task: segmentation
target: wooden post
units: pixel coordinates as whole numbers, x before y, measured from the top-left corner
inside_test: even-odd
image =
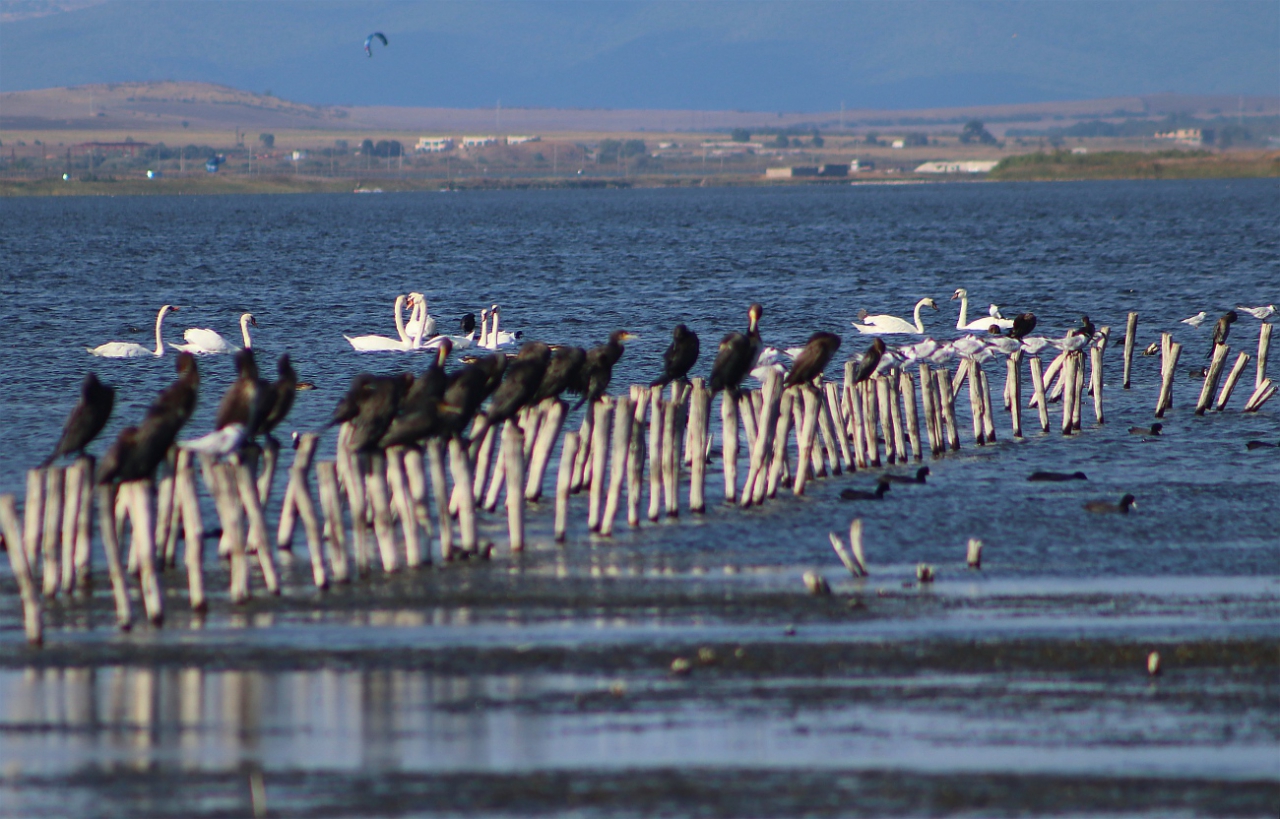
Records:
[[[132,530],[133,550],[138,557],[140,573],[140,586],[146,615],[153,624],[160,625],[163,620],[163,609],[162,596],[154,560],[154,529],[152,524],[150,503],[152,485],[149,478],[122,483],[120,491],[126,495],[128,512]]]
[[[831,427],[830,433],[838,447],[843,471],[855,471],[855,462],[850,448],[846,422],[843,416],[839,394],[839,387],[833,382],[823,382],[823,418]],[[833,474],[841,474],[841,469],[833,470]],[[824,438],[828,432],[824,430]],[[914,411],[914,401],[911,407]]]
[[[732,390],[726,389],[721,394],[722,442],[722,459],[725,502],[735,503],[737,486],[737,464],[739,439],[738,422],[738,401]]]
[[[281,592],[275,568],[265,518],[260,504],[256,485],[248,465],[233,461],[230,476],[235,482],[235,489],[243,506],[248,523],[247,543],[250,550],[256,551],[265,584],[269,593],[277,595]]]
[[[1215,403],[1216,409],[1222,411],[1229,400],[1235,387],[1250,359],[1250,354],[1241,351]]]
[[[306,433],[299,437],[298,446],[290,472],[280,516],[277,534],[277,547],[286,550],[291,548],[292,537],[298,510],[298,504],[295,495],[300,484],[305,486],[318,442],[318,435],[314,433]]]
[[[1061,408],[1062,412],[1061,430],[1063,435],[1070,435],[1074,429],[1072,405],[1075,397],[1075,374],[1074,370],[1077,365],[1076,358],[1068,353],[1062,368],[1060,382],[1071,386],[1064,389]]]
[[[24,506],[23,535],[22,546],[25,552],[26,564],[33,577],[40,552],[43,517],[44,491],[45,478],[43,469],[32,469],[27,471],[27,492]]]
[[[799,388],[804,403],[803,423],[798,432],[798,458],[793,487],[794,494],[803,495],[815,441],[817,424],[820,408],[818,393],[812,385],[802,384]]]
[[[914,460],[918,462],[922,460],[922,447],[920,437],[918,414],[915,391],[915,385],[910,373],[903,369],[899,375],[897,391],[902,402],[903,412],[903,417],[907,439]],[[905,462],[906,452],[905,447],[902,454]]]
[[[131,628],[131,611],[125,575],[120,560],[120,551],[115,524],[116,488],[110,484],[104,484],[98,488],[99,527],[116,609],[118,627],[123,630]]]
[[[199,503],[192,464],[191,450],[179,449],[174,474],[174,515],[181,520],[184,542],[184,562],[187,570],[189,591],[189,603],[193,611],[204,611],[207,607],[203,583],[203,522],[200,515]]]
[[[64,499],[61,527],[61,589],[64,594],[71,594],[75,584],[75,551],[78,532],[79,508],[81,497],[82,465],[78,460],[65,470]]]
[[[567,525],[567,511],[574,467],[579,446],[579,433],[569,432],[565,436],[560,460],[556,490],[554,536],[556,542],[561,543],[565,540]]]
[[[593,414],[591,453],[592,458],[588,518],[588,529],[593,532],[599,532],[604,496],[608,450],[609,444],[612,401],[608,396],[604,396],[588,408]]]
[[[888,386],[889,375],[876,375],[872,380],[875,386],[875,395],[876,409],[880,430],[880,436],[884,439],[885,463],[892,464],[897,461],[896,440],[893,427],[891,402]]]
[[[1138,312],[1128,312],[1124,348],[1123,381],[1123,389],[1130,390],[1130,378],[1133,353],[1136,341],[1136,332],[1138,317]]]
[[[418,532],[418,517],[409,490],[405,464],[405,446],[395,446],[386,449],[386,477],[391,495],[391,502],[396,514],[400,518],[401,532],[405,548],[405,565],[409,568],[417,568],[422,563]]]
[[[260,506],[264,509],[270,508],[270,501],[275,473],[279,455],[279,444],[269,436],[264,436],[265,442],[262,449],[263,457],[263,467],[257,478],[256,488],[258,493]]]
[[[489,481],[487,493],[482,493],[478,498],[484,498],[482,502],[478,500],[481,509],[488,512],[496,510],[502,489],[505,484],[506,460],[506,454],[503,448],[505,438],[499,437],[497,460],[492,470],[492,476]]]
[[[463,491],[459,497],[458,516],[460,548],[470,554],[476,553],[478,548],[474,499],[470,493]],[[469,460],[460,440],[455,436],[449,440],[449,454],[450,466],[455,487],[468,487],[472,485]]]
[[[662,388],[659,386],[650,388],[649,460],[650,464],[649,477],[649,495],[648,518],[652,521],[657,521],[661,511],[663,481],[666,463],[663,450],[665,418],[666,414],[664,409],[665,403],[662,397]]]
[[[91,577],[91,564],[93,517],[94,479],[96,462],[92,456],[84,456],[78,459],[82,472],[76,543],[74,558],[76,584],[85,588],[90,587]]]
[[[707,432],[711,397],[701,378],[695,378],[692,382],[689,400],[689,435],[690,475],[689,506],[691,513],[700,514],[705,512],[705,486],[707,459],[706,454]]]
[[[677,517],[679,513],[679,484],[678,477],[681,464],[680,450],[681,446],[681,438],[679,426],[680,406],[680,395],[677,382],[672,382],[672,399],[665,405],[662,425],[663,433],[663,449],[661,463],[663,478],[664,507],[667,517]]]
[[[1182,347],[1180,343],[1173,342],[1168,345],[1168,352],[1162,356],[1162,382],[1157,402],[1155,414],[1157,418],[1162,418],[1166,409],[1172,408],[1172,389],[1177,363]]]
[[[1267,378],[1257,388],[1243,408],[1243,412],[1255,412],[1271,397],[1275,394],[1276,388],[1271,379]]]
[[[869,465],[873,467],[879,467],[881,463],[879,452],[879,436],[877,430],[877,390],[875,384],[875,376],[860,385],[863,427],[863,433],[866,445],[867,456]]]
[[[486,424],[478,449],[473,444],[474,454],[473,503],[480,503],[484,497],[484,491],[488,477],[492,459],[492,451],[497,430],[494,426]],[[482,416],[477,416],[476,424],[481,423]]]
[[[1022,438],[1021,415],[1021,364],[1024,353],[1018,349],[1007,358],[1007,381],[1009,393],[1012,433],[1015,438]]]
[[[1198,416],[1202,416],[1211,404],[1213,394],[1217,387],[1226,358],[1230,350],[1229,344],[1216,344],[1208,373],[1203,383],[1202,388],[1194,413]]]
[[[782,472],[787,462],[787,450],[792,422],[792,408],[794,403],[796,388],[783,388],[781,392],[780,404],[777,415],[776,428],[772,437],[772,459],[768,469],[767,484],[762,494],[758,488],[753,495],[753,502],[758,503],[762,502],[765,496],[774,497],[781,479]],[[807,467],[807,463],[800,466],[801,469]],[[762,485],[758,478],[757,486]],[[764,474],[763,468],[760,474]]]
[[[981,379],[976,373],[979,369],[977,363],[971,360],[967,360],[961,365],[960,370],[966,373],[969,386],[969,400],[974,439],[976,444],[980,446],[985,444],[983,417],[983,401],[981,395]],[[957,378],[962,377],[958,374]]]
[[[937,414],[935,410],[934,393],[930,367],[923,363],[919,364],[921,401],[927,435],[932,456],[937,458],[943,450],[942,438],[936,426]]]
[[[602,536],[611,536],[614,522],[620,502],[622,489],[627,472],[629,446],[634,409],[628,396],[618,397],[615,405],[610,447],[609,461],[610,473],[604,511],[599,530]]]
[[[169,469],[157,483],[156,524],[154,538],[156,549],[156,563],[162,570],[174,564],[177,556],[168,549],[169,535],[174,514],[174,474]],[[171,449],[166,458],[164,466],[168,467],[169,459],[175,457]]]
[[[592,426],[594,419],[594,414],[591,406],[587,406],[584,411],[582,422],[578,434],[579,444],[571,475],[570,492],[575,493],[580,492],[584,482],[584,474],[587,470],[590,444],[592,437]],[[660,388],[658,393],[659,401],[661,396]]]
[[[349,573],[345,535],[345,526],[343,522],[337,475],[337,464],[332,461],[319,461],[316,465],[317,479],[322,512],[326,522],[325,528],[328,534],[328,549],[329,561],[335,583],[348,583]]]
[[[945,367],[940,367],[935,373],[934,384],[938,401],[946,428],[947,441],[950,448],[955,451],[960,449],[959,434],[954,411],[954,393],[950,386],[950,371]]]
[[[634,528],[640,525],[640,505],[642,497],[643,474],[645,459],[645,418],[648,405],[648,388],[644,386],[632,386],[631,393],[633,411],[627,453],[627,513],[628,525]]]
[[[1267,360],[1273,325],[1268,323],[1263,323],[1260,327],[1256,365],[1255,390],[1261,387],[1266,378]]]
[[[513,418],[505,422],[503,430],[503,449],[505,453],[506,504],[507,510],[510,548],[512,552],[524,551],[524,492],[525,488],[523,431]]]
[[[763,484],[760,480],[765,473],[764,469],[767,453],[772,448],[774,429],[778,422],[782,401],[781,374],[770,368],[763,383],[761,412],[758,417],[756,438],[752,449],[748,477],[742,494],[741,505],[745,507],[763,498]],[[759,482],[762,488],[758,499],[756,495],[756,486]]]
[[[340,463],[346,462],[345,475],[343,483],[347,497],[351,522],[352,548],[357,574],[362,577],[369,574],[371,559],[368,524],[367,494],[358,459],[355,454],[345,449],[340,441],[337,455]]]
[[[64,470],[60,467],[52,466],[45,469],[44,515],[42,525],[41,549],[43,566],[42,570],[43,592],[46,597],[55,597],[59,587],[59,539],[63,496]]]
[[[742,428],[745,445],[745,452],[748,459],[748,469],[751,454],[755,446],[761,409],[757,404],[763,404],[760,400],[760,390],[741,392],[736,401],[738,417]]]
[[[0,496],[0,531],[3,531],[10,565],[18,585],[22,604],[24,628],[27,640],[30,645],[38,646],[42,644],[42,627],[39,597],[30,570],[24,545],[23,532],[19,525],[14,497],[8,494]]]
[[[1041,359],[1036,355],[1032,355],[1030,359],[1030,368],[1033,390],[1033,404],[1037,407],[1040,426],[1042,433],[1047,433],[1049,429],[1049,417],[1045,393]]]
[[[982,401],[983,427],[986,443],[994,443],[996,439],[996,433],[988,374],[979,367],[976,372],[980,378],[981,386],[980,394]]]
[[[426,441],[427,462],[432,494],[435,498],[440,542],[440,554],[442,561],[448,561],[452,559],[453,545],[451,516],[449,512],[450,495],[444,465],[443,442],[439,437],[431,437]]]
[[[527,483],[525,490],[525,499],[534,503],[541,498],[544,475],[554,446],[561,432],[567,411],[567,403],[557,398],[548,398],[543,403],[542,418],[532,452]]]
[[[432,560],[430,542],[434,534],[428,507],[428,483],[423,453],[418,447],[407,447],[404,453],[404,467],[409,490],[411,513],[426,536],[425,547],[420,548],[419,555],[420,563],[430,564]]]
[[[893,373],[888,373],[883,378],[888,395],[890,412],[889,416],[893,433],[894,449],[897,462],[904,463],[908,460],[907,442],[906,440],[899,393],[899,379],[895,377]]]

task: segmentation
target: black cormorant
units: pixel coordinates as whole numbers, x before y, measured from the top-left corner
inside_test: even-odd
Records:
[[[761,349],[761,343],[758,325],[764,309],[757,303],[753,303],[748,310],[749,323],[747,333],[730,332],[722,338],[711,370],[710,385],[713,393],[726,390],[736,393],[742,382],[755,365]]]
[[[83,454],[85,447],[95,439],[107,422],[114,406],[115,390],[99,381],[94,372],[88,372],[82,382],[80,399],[67,418],[60,438],[53,453],[41,464],[41,468],[46,467],[59,457],[66,454]]]
[[[796,358],[784,382],[784,387],[806,384],[821,376],[832,358],[841,345],[841,337],[832,333],[820,331],[814,333],[809,339],[802,351]]]
[[[672,333],[672,342],[663,354],[664,368],[663,372],[658,378],[651,382],[650,386],[664,386],[674,381],[685,378],[697,361],[700,350],[699,336],[682,323],[676,325]]]

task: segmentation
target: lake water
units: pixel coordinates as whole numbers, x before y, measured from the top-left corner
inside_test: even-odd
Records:
[[[94,600],[49,603],[45,651],[24,650],[12,577],[0,568],[0,815],[244,815],[254,777],[262,776],[272,814],[679,813],[935,813],[1003,805],[1029,812],[1144,814],[1227,812],[1273,816],[1280,784],[1280,533],[1280,449],[1245,450],[1248,439],[1280,443],[1280,403],[1240,413],[1254,381],[1252,361],[1227,412],[1191,415],[1200,384],[1185,372],[1205,362],[1213,318],[1238,304],[1267,305],[1280,298],[1280,184],[1263,180],[295,196],[0,199],[0,313],[12,342],[0,350],[0,492],[23,493],[25,471],[49,453],[87,369],[118,389],[115,414],[96,452],[172,378],[173,356],[122,361],[94,359],[84,349],[113,339],[149,343],[157,308],[174,303],[164,336],[176,343],[186,327],[210,327],[234,340],[240,312],[253,312],[263,374],[283,351],[318,389],[300,394],[285,429],[318,430],[354,373],[424,367],[423,355],[353,353],[342,334],[395,334],[390,307],[397,294],[420,290],[443,326],[496,301],[506,328],[545,341],[594,345],[620,327],[639,334],[614,372],[614,389],[653,379],[676,321],[700,333],[705,376],[720,335],[744,327],[746,305],[761,301],[765,343],[790,347],[825,329],[845,339],[830,374],[867,344],[850,326],[859,309],[908,317],[919,297],[939,301],[923,320],[941,338],[955,334],[954,288],[968,288],[971,319],[995,301],[1007,315],[1033,310],[1045,335],[1061,336],[1085,313],[1113,330],[1106,365],[1107,425],[1095,425],[1088,405],[1082,434],[1009,436],[1007,414],[997,411],[998,444],[932,459],[928,485],[896,487],[882,504],[843,503],[841,488],[874,486],[870,473],[832,478],[748,512],[722,505],[718,459],[709,472],[709,513],[593,540],[585,532],[585,499],[576,502],[569,546],[551,545],[548,505],[530,510],[530,552],[508,557],[503,518],[487,516],[482,532],[500,546],[494,563],[434,568],[316,594],[301,553],[285,569],[286,595],[235,610],[219,597],[207,618],[184,616],[180,576],[168,577],[167,626],[116,634],[100,588]],[[1139,350],[1168,330],[1185,345],[1164,437],[1148,441],[1126,430],[1153,421],[1160,357],[1135,357],[1132,390],[1119,389],[1126,312],[1139,312]],[[871,579],[847,580],[826,540],[862,515]],[[205,433],[234,368],[229,357],[205,357],[201,404],[183,437]],[[1082,503],[1132,492],[1140,500],[1129,517],[1087,515]],[[831,599],[804,596],[800,572],[820,568],[837,590]],[[1088,482],[1028,485],[1026,475],[1036,470],[1086,471]],[[1260,322],[1242,313],[1229,341],[1254,354]],[[968,537],[986,543],[981,574],[962,566]],[[1147,650],[1159,648],[1170,670],[1156,683],[1144,674]],[[672,677],[670,660],[712,654],[687,677]],[[939,567],[933,588],[911,585],[919,561]],[[1203,309],[1212,317],[1198,330],[1178,322]],[[210,565],[210,586],[225,589],[225,571]],[[993,391],[1003,384],[1003,365],[990,364]]]

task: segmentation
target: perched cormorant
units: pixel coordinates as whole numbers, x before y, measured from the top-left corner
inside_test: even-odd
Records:
[[[1032,332],[1036,325],[1037,321],[1036,317],[1033,313],[1027,312],[1018,315],[1014,317],[1012,327],[1008,330],[1008,335],[1013,338],[1020,340],[1024,338]]]
[[[749,324],[746,334],[735,332],[727,333],[722,339],[710,374],[710,386],[713,393],[726,390],[736,393],[744,379],[755,365],[761,349],[761,342],[758,327],[759,321],[763,314],[763,306],[754,302],[748,309]]]
[[[1234,323],[1238,320],[1238,314],[1233,310],[1224,314],[1217,322],[1214,329],[1211,343],[1206,358],[1211,357],[1218,344],[1226,343],[1230,330],[1230,325]]]
[[[258,370],[252,349],[248,348],[239,351],[234,355],[238,376],[224,395],[218,409],[215,419],[215,429],[220,429],[237,422],[245,426],[250,438],[256,433],[256,428],[262,421],[265,416],[263,399]]]
[[[1106,501],[1093,501],[1085,503],[1082,507],[1089,512],[1099,514],[1108,514],[1112,513],[1127,514],[1131,507],[1136,508],[1136,500],[1132,494],[1125,494],[1118,503],[1113,503]]]
[[[353,419],[359,411],[360,404],[364,397],[371,389],[376,377],[369,372],[362,372],[354,376],[348,390],[331,413],[331,418],[325,427],[330,427],[338,425]]]
[[[360,398],[358,412],[350,421],[351,432],[348,445],[353,452],[368,452],[377,449],[380,441],[396,416],[401,398],[412,383],[412,376],[377,377]]]
[[[467,365],[449,376],[443,398],[438,405],[440,434],[459,435],[471,421],[481,404],[494,390],[500,382],[508,362],[505,355],[497,354],[482,357]]]
[[[882,339],[876,337],[866,352],[861,358],[854,372],[854,384],[860,383],[869,379],[874,374],[886,347]]]
[[[884,495],[890,488],[890,482],[882,478],[878,481],[876,489],[872,492],[852,489],[845,489],[840,494],[841,499],[846,500],[882,500]]]
[[[100,462],[96,479],[99,484],[117,481],[122,482],[152,477],[157,467],[165,458],[180,431],[194,411],[200,379],[194,356],[185,352],[180,354],[176,365],[180,375],[172,384],[159,393],[148,409],[141,424],[124,428]]]
[[[1072,331],[1073,334],[1081,336],[1087,339],[1092,339],[1096,331],[1095,327],[1088,315],[1082,315],[1080,321],[1082,326]]]
[[[841,345],[841,337],[832,333],[820,331],[812,334],[802,351],[795,359],[791,369],[784,381],[784,387],[790,387],[800,384],[806,384],[821,376],[835,353]]]
[[[1063,482],[1075,480],[1087,480],[1086,474],[1080,471],[1069,473],[1064,473],[1044,471],[1038,471],[1031,474],[1027,480],[1034,482]]]
[[[437,358],[416,380],[400,402],[399,412],[377,445],[381,448],[412,445],[438,432],[439,405],[444,395],[447,381],[444,365],[453,347],[450,340],[446,339],[437,349]]]
[[[296,372],[291,365],[290,357],[287,353],[280,356],[277,365],[277,379],[264,394],[272,396],[272,402],[260,426],[260,433],[268,436],[288,414],[293,404],[296,394],[298,381]]]
[[[663,355],[664,371],[658,378],[651,382],[650,386],[665,386],[673,381],[684,379],[697,361],[700,350],[699,336],[681,322],[673,330],[671,343]]]
[[[531,402],[535,404],[547,399],[560,396],[564,391],[573,389],[581,382],[581,371],[586,358],[586,350],[575,346],[560,346],[552,348],[551,359],[538,390]]]
[[[613,367],[625,352],[624,343],[635,337],[625,330],[616,330],[610,336],[607,342],[588,351],[580,374],[579,388],[583,397],[573,409],[577,409],[585,403],[590,404],[595,402],[604,395],[611,381]]]
[[[515,359],[508,364],[504,379],[493,395],[492,403],[484,414],[492,426],[501,423],[515,416],[517,412],[532,401],[542,383],[549,364],[551,353],[549,346],[542,342],[534,341],[523,344]]]
[[[41,468],[46,467],[59,457],[66,454],[83,454],[85,447],[96,438],[107,422],[114,406],[115,390],[99,381],[94,372],[88,372],[82,382],[80,399],[67,418],[60,438],[53,453],[41,464]]]

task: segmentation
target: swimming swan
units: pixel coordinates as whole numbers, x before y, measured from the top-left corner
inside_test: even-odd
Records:
[[[990,306],[989,316],[966,323],[968,295],[964,288],[957,288],[950,300],[960,299],[961,303],[956,326],[957,329],[987,331],[993,324],[1007,330],[1013,326],[1013,321],[1000,316],[998,307],[994,304]]]
[[[859,324],[853,321],[853,325],[860,333],[877,335],[888,334],[924,334],[924,329],[921,317],[921,309],[926,306],[935,310],[939,309],[935,301],[931,298],[926,297],[917,302],[914,311],[914,325],[900,318],[888,315],[866,315],[864,311],[860,311],[859,319],[865,323]]]
[[[434,338],[437,334],[437,320],[428,313],[427,300],[423,294],[414,292],[409,294],[408,306],[413,309],[410,320],[406,327],[406,335],[413,336],[421,331],[420,338],[425,339]]]
[[[402,313],[407,300],[406,295],[401,295],[396,298],[394,309],[394,316],[399,339],[394,339],[376,335],[367,335],[355,337],[344,336],[356,351],[404,351],[418,349],[422,337],[418,335],[412,337],[407,334]],[[415,307],[410,321],[418,317],[418,311],[422,309],[421,305]]]
[[[164,345],[162,337],[162,324],[167,313],[172,310],[177,312],[178,308],[170,305],[164,305],[158,312],[155,327],[155,337],[156,347],[154,351],[136,343],[130,342],[109,342],[94,348],[86,348],[87,352],[96,356],[110,358],[133,358],[150,356],[161,357],[164,352]]]
[[[197,354],[212,354],[233,353],[238,349],[224,339],[220,334],[213,330],[205,328],[191,328],[184,331],[184,339],[186,343],[181,345],[169,345],[175,350]],[[240,326],[242,337],[243,347],[249,350],[252,346],[252,340],[248,329],[250,325],[257,327],[256,318],[250,313],[244,313],[240,318]]]

